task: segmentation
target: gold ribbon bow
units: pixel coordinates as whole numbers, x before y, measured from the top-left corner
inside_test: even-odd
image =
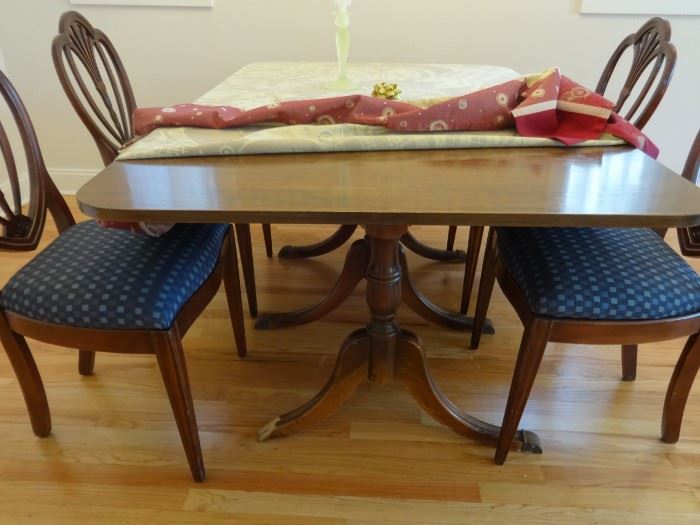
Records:
[[[372,96],[389,100],[398,100],[401,93],[401,91],[396,83],[391,84],[382,82],[381,83],[375,84],[373,88]]]

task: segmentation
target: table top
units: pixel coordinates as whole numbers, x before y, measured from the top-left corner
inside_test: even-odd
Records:
[[[81,209],[91,217],[127,221],[180,222],[409,224],[444,225],[668,227],[700,224],[700,189],[641,152],[625,147],[599,148],[516,148],[266,155],[145,160],[113,163],[80,189],[77,196]]]

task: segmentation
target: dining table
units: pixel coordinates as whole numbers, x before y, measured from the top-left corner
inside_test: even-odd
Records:
[[[667,228],[700,225],[700,190],[656,160],[614,138],[591,141],[579,147],[564,147],[549,139],[530,139],[511,132],[447,132],[401,136],[366,126],[262,126],[225,130],[161,127],[137,142],[76,192],[81,211],[94,218],[110,221],[173,223],[249,223],[361,225],[366,235],[351,245],[340,278],[327,298],[308,308],[282,315],[293,325],[318,319],[341,302],[360,281],[366,281],[367,323],[348,334],[340,346],[334,370],[323,388],[310,401],[270,421],[257,434],[261,440],[287,435],[312,426],[337,410],[363,381],[403,383],[420,406],[437,421],[468,438],[495,441],[500,427],[480,420],[454,405],[433,381],[424,346],[417,334],[400,327],[395,316],[402,301],[425,317],[454,328],[469,329],[472,319],[434,306],[410,282],[401,240],[411,225],[424,225]],[[310,87],[323,85],[324,75],[332,78],[332,65],[299,64],[285,66],[270,64],[248,66],[200,99],[201,104],[234,103],[251,107],[281,98],[311,96]],[[506,68],[415,65],[357,67],[348,70],[365,87],[373,81],[396,79],[416,88],[413,98],[455,95],[471,78],[472,88],[517,74]],[[522,429],[515,438],[523,452],[542,452],[536,433]]]

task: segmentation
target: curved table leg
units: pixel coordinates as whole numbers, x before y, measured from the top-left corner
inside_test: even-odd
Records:
[[[312,306],[291,312],[274,314],[261,314],[255,324],[255,329],[273,329],[306,324],[318,320],[332,311],[345,301],[365,275],[369,258],[369,246],[366,240],[360,239],[355,241],[348,252],[343,268],[339,277],[330,293],[320,301]]]
[[[437,306],[427,299],[415,286],[411,280],[404,251],[400,250],[400,258],[402,270],[402,299],[411,309],[425,319],[439,325],[445,326],[452,329],[471,331],[473,323],[473,318],[443,309]],[[485,320],[483,332],[492,334],[495,332],[492,324],[489,320]]]
[[[369,353],[369,337],[365,329],[361,329],[350,334],[341,347],[334,370],[323,389],[309,401],[300,407],[270,421],[258,431],[258,439],[261,441],[290,434],[316,424],[330,415],[343,405],[352,394],[360,383],[364,381],[367,377]]]
[[[414,398],[431,417],[459,434],[472,438],[494,442],[499,437],[500,427],[482,421],[463,412],[453,404],[435,384],[429,371],[426,358],[417,336],[407,330],[402,330],[399,335],[395,358],[395,377],[405,385]],[[518,430],[514,442],[518,443],[522,452],[537,453],[542,453],[539,437],[535,433],[524,430]]]
[[[406,248],[419,255],[425,258],[442,262],[455,263],[461,263],[466,262],[467,258],[466,253],[462,250],[453,250],[449,251],[437,249],[426,245],[417,240],[410,232],[406,232],[401,238],[401,242]]]
[[[320,256],[331,252],[343,245],[353,234],[357,228],[357,225],[341,225],[331,236],[324,240],[314,244],[302,246],[296,246],[288,245],[281,248],[278,254],[279,258],[307,258]]]
[[[324,240],[314,244],[302,246],[298,246],[288,245],[281,248],[277,257],[290,259],[295,258],[307,258],[320,256],[331,252],[343,245],[353,234],[357,228],[357,225],[341,225],[331,236]],[[462,250],[440,250],[426,245],[417,240],[411,233],[405,233],[401,240],[402,244],[415,253],[426,258],[442,262],[464,262],[467,260],[466,253]]]
[[[501,429],[460,411],[433,382],[420,341],[415,335],[400,328],[395,318],[401,300],[402,270],[399,237],[407,231],[406,225],[379,225],[366,227],[371,256],[367,268],[367,290],[366,295],[370,318],[366,328],[351,333],[341,347],[335,368],[323,389],[308,402],[296,409],[272,420],[258,431],[260,441],[290,434],[308,427],[327,417],[340,407],[352,394],[358,385],[367,377],[373,382],[382,383],[397,379],[404,383],[412,395],[431,416],[460,434],[494,442],[497,438]],[[520,431],[515,435],[524,452],[541,452],[538,437],[531,432]]]
[[[369,245],[365,239],[360,239],[354,242],[346,257],[345,263],[340,276],[329,295],[314,305],[288,313],[261,314],[255,325],[255,329],[275,329],[306,324],[322,318],[342,304],[365,276],[369,258]],[[402,299],[409,307],[425,319],[436,324],[457,330],[472,330],[473,318],[464,316],[438,307],[425,297],[415,286],[411,280],[405,255],[401,249],[400,254],[400,261],[402,269]],[[482,331],[493,335],[494,329],[490,321],[486,320]]]

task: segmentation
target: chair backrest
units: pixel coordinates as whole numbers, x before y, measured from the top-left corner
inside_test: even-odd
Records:
[[[681,252],[687,256],[700,256],[700,225],[694,227],[677,229],[678,238]],[[696,185],[700,169],[700,132],[699,130],[686,161],[682,176]]]
[[[604,95],[609,82],[619,61],[628,49],[632,47],[632,63],[615,105],[615,111],[640,129],[644,127],[658,106],[666,91],[672,77],[676,61],[676,48],[670,43],[671,27],[667,20],[657,17],[646,22],[637,32],[626,37],[619,45],[611,57],[606,66],[596,88],[597,93]],[[638,94],[625,106],[633,91],[650,67],[646,81],[642,86]]]
[[[0,150],[2,154],[2,164],[7,180],[7,195],[0,190],[0,248],[12,250],[32,250],[36,248],[44,229],[47,209],[51,212],[59,230],[62,231],[75,223],[66,203],[47,173],[34,129],[25,107],[14,87],[5,74],[0,70],[0,93],[14,122],[0,121]],[[26,160],[27,184],[22,184],[23,174],[19,173],[17,159],[13,150],[13,141],[7,129],[15,129],[20,139]],[[27,192],[23,196],[23,186]],[[14,146],[19,149],[19,143]]]
[[[94,139],[105,165],[110,163],[116,156],[120,147],[130,141],[133,137],[131,118],[136,105],[131,85],[119,56],[109,39],[103,32],[95,28],[79,12],[67,11],[61,17],[59,23],[59,34],[53,39],[52,50],[53,60],[60,82],[74,109]]]

